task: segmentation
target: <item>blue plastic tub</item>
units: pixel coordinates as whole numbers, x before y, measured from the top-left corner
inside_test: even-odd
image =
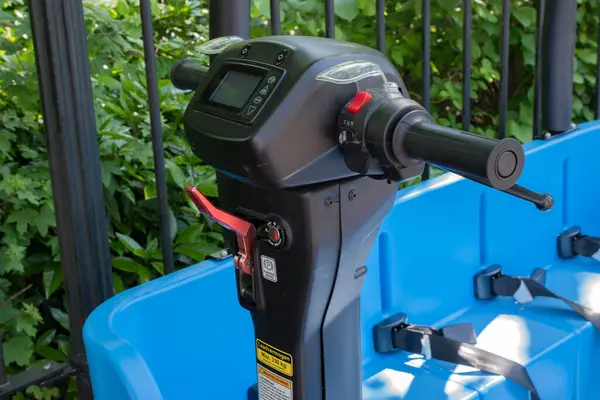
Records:
[[[578,224],[586,234],[600,236],[600,180],[596,162],[600,148],[600,123],[588,123],[564,137],[526,145],[527,163],[519,184],[554,195],[556,204],[553,210],[543,214],[530,204],[449,174],[399,192],[393,211],[384,222],[370,256],[361,301],[362,321],[363,399],[529,399],[528,392],[505,378],[401,352],[385,355],[375,353],[372,343],[372,326],[389,315],[404,311],[412,323],[439,326],[462,322],[473,322],[478,334],[478,346],[526,365],[542,399],[598,399],[600,386],[600,339],[592,326],[555,300],[537,299],[523,307],[506,298],[482,302],[473,298],[472,277],[477,271],[492,264],[500,264],[510,275],[529,275],[536,266],[547,269],[547,286],[553,291],[600,311],[600,263],[581,258],[566,262],[556,256],[556,236],[566,228]],[[86,321],[84,336],[96,400],[151,399],[246,399],[247,388],[257,381],[252,322],[248,313],[237,304],[233,263],[207,261],[119,294],[99,307]]]

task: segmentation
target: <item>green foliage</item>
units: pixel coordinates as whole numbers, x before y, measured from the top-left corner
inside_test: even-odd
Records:
[[[38,87],[28,14],[24,1],[5,1],[0,17],[0,223],[0,320],[5,358],[11,375],[41,359],[65,361],[69,353],[68,337],[69,325],[62,282],[62,273]],[[115,293],[164,274],[159,241],[157,203],[138,2],[131,0],[101,2],[85,1],[85,12],[103,182],[110,225],[110,246],[113,257]],[[171,229],[175,247],[176,268],[181,268],[199,261],[222,246],[222,237],[219,230],[195,211],[184,191],[186,184],[194,184],[210,196],[217,196],[214,171],[194,156],[181,130],[182,115],[189,97],[172,87],[169,80],[169,68],[177,59],[190,58],[206,64],[206,59],[197,55],[196,47],[207,40],[206,2],[181,0],[164,3],[153,2],[157,62],[169,196]],[[73,397],[58,393],[58,389],[31,388],[14,398],[51,399]]]
[[[24,0],[4,0],[0,13],[0,237],[0,326],[9,373],[14,373],[42,359],[65,361],[69,353],[69,329],[49,172],[29,18]],[[134,0],[86,0],[85,13],[103,183],[108,216],[115,293],[162,275],[164,270],[159,244],[158,215],[138,2]],[[170,221],[177,269],[199,261],[223,244],[219,228],[198,215],[183,189],[191,183],[210,196],[217,196],[214,171],[194,156],[182,132],[182,114],[190,97],[173,88],[168,78],[169,67],[177,60],[188,57],[204,64],[208,61],[197,53],[197,46],[208,39],[207,0],[152,1],[170,210]],[[431,18],[432,58],[431,113],[442,125],[462,126],[462,0],[432,0]],[[471,131],[491,137],[496,136],[498,121],[499,65],[501,0],[473,1],[471,87]],[[508,133],[524,142],[531,140],[536,13],[533,0],[512,0]],[[386,1],[386,53],[399,69],[413,97],[420,100],[422,83],[421,0]],[[594,94],[599,0],[579,1],[576,59],[574,113],[576,122],[593,119],[591,107]],[[336,38],[375,47],[375,0],[335,0]],[[324,0],[283,0],[280,8],[284,34],[324,36]],[[31,388],[13,398],[17,399],[73,398],[75,392],[72,381],[66,388]],[[253,0],[252,36],[268,35],[269,0]]]

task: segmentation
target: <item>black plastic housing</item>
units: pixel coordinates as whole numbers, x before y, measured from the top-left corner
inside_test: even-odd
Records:
[[[214,61],[204,81],[198,88],[184,115],[184,127],[195,154],[220,171],[269,186],[282,187],[292,187],[345,178],[358,175],[347,168],[335,137],[336,117],[345,104],[357,91],[357,84],[337,85],[315,79],[318,74],[329,68],[345,61],[356,60],[372,61],[379,65],[389,81],[395,82],[403,93],[407,93],[405,86],[393,65],[380,52],[364,46],[314,37],[275,36],[234,43],[225,49]],[[210,113],[197,107],[211,84],[211,80],[220,73],[221,68],[230,63],[258,64],[268,69],[276,68],[284,71],[284,75],[277,83],[276,89],[270,93],[268,100],[262,102],[251,123],[244,123]],[[283,50],[287,56],[281,64],[277,60]],[[243,48],[250,49],[242,55]]]

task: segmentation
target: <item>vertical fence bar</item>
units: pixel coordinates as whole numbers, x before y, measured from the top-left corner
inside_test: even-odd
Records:
[[[506,137],[507,119],[508,92],[509,76],[509,63],[510,15],[510,0],[503,0],[502,7],[502,25],[500,61],[501,62],[500,81],[499,115],[499,136],[501,139]]]
[[[152,18],[150,0],[140,0],[140,5],[145,66],[146,66],[146,76],[148,100],[154,161],[154,168],[159,209],[161,244],[163,259],[164,273],[168,274],[174,271],[173,251],[171,238],[170,223],[164,153],[163,139],[160,108],[160,102],[158,90],[158,80],[157,76]]]
[[[537,0],[536,39],[535,64],[534,100],[533,131],[533,137],[537,138],[541,137],[541,101],[542,91],[541,93],[542,85],[542,59],[541,55],[542,43],[543,17],[544,14],[545,0]]]
[[[325,19],[326,37],[331,38],[335,38],[335,17],[334,0],[325,0]]]
[[[430,109],[430,95],[431,73],[430,67],[431,59],[431,7],[430,0],[422,0],[422,42],[423,58],[422,62],[423,90],[423,106],[428,112]],[[423,181],[429,179],[430,175],[430,168],[428,164],[426,164],[422,177]]]
[[[542,113],[541,118],[543,130],[551,135],[559,134],[572,129],[572,107],[573,89],[574,57],[577,23],[577,0],[546,0],[543,19],[542,54]]]
[[[223,36],[234,35],[246,39],[250,38],[250,30],[251,0],[210,0],[209,5],[209,23],[210,37],[215,38]]]
[[[83,324],[89,314],[113,293],[112,272],[108,239],[108,229],[101,177],[101,170],[94,111],[84,16],[82,1],[68,0],[41,1],[29,0],[29,8],[45,131],[47,139],[51,180],[69,318],[71,349],[70,359],[77,372],[78,399],[85,400],[92,399],[93,395],[90,383],[82,335]]]
[[[385,55],[386,53],[386,36],[385,13],[385,0],[376,0],[376,35],[377,47],[379,51]]]
[[[280,0],[270,0],[270,7],[271,31],[273,35],[281,35],[281,17]]]
[[[9,384],[9,380],[6,368],[5,360],[3,350],[3,342],[1,336],[0,338],[0,389],[5,387]],[[9,400],[11,396],[0,396],[0,400]]]
[[[462,124],[463,130],[468,131],[470,127],[471,114],[470,105],[470,98],[471,88],[470,84],[471,76],[471,49],[472,15],[472,5],[471,0],[464,0],[463,13],[463,82],[462,105],[463,106],[462,113]]]

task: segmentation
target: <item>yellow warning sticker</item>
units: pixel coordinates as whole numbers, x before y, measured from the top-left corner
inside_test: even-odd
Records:
[[[259,364],[257,367],[258,369],[258,384],[259,400],[293,400],[292,382],[270,371]]]
[[[288,376],[293,376],[293,361],[291,355],[276,348],[256,338],[257,359],[264,364]]]

